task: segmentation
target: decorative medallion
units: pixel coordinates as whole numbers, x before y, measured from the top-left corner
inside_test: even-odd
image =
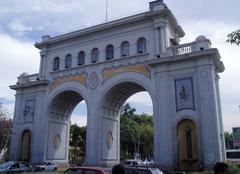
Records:
[[[194,104],[194,97],[193,86],[193,82],[192,78],[186,78],[182,79],[179,79],[175,80],[175,90],[176,106],[176,110],[179,111],[185,109],[190,109],[194,110],[195,109]]]
[[[57,134],[54,139],[53,142],[54,148],[57,150],[60,146],[61,142],[61,138],[59,134]]]
[[[113,142],[113,136],[111,131],[109,131],[107,135],[106,141],[108,149],[111,149]]]
[[[99,84],[99,80],[98,76],[96,72],[92,72],[88,78],[87,81],[87,86],[91,89],[93,90],[96,89]]]

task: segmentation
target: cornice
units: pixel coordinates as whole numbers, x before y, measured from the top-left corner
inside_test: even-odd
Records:
[[[179,26],[175,17],[169,9],[167,8],[168,9],[164,9],[156,11],[149,11],[134,15],[116,20],[97,25],[83,29],[72,32],[54,37],[51,38],[51,37],[47,40],[35,44],[35,47],[41,49],[46,47],[52,44],[67,41],[71,39],[80,37],[88,35],[93,33],[100,32],[106,30],[116,28],[125,25],[127,25],[135,23],[142,22],[145,20],[151,21],[155,19],[160,17],[164,18],[168,18],[169,21],[173,26],[180,36],[184,36],[184,33],[181,27]]]
[[[213,49],[209,49],[198,51],[193,52],[180,55],[174,56],[169,56],[156,59],[150,60],[147,61],[148,65],[153,67],[159,65],[159,64],[163,64],[180,61],[192,59],[197,59],[204,56],[210,57],[212,60],[212,61],[216,68],[216,71],[220,73],[224,71],[225,69],[223,62],[220,59],[220,55],[217,49],[215,48],[211,48]]]
[[[22,89],[35,87],[46,86],[50,83],[49,82],[48,80],[38,80],[40,81],[35,81],[30,83],[22,84],[13,85],[9,86],[11,89],[16,90]]]

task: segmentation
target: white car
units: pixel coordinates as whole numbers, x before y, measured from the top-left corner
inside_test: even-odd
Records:
[[[38,170],[45,171],[53,171],[57,170],[58,167],[56,163],[52,162],[50,162],[46,161],[46,162],[41,163],[43,164],[37,165],[35,166],[38,168],[40,169]]]
[[[28,172],[32,171],[32,166],[29,164],[25,162],[17,162],[13,161],[10,161],[0,164],[0,173],[15,173]]]

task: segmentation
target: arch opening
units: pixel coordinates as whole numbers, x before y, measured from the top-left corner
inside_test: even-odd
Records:
[[[199,165],[200,161],[199,157],[198,138],[197,128],[195,122],[189,119],[183,119],[178,123],[177,128],[178,149],[178,164],[180,169],[183,170],[199,170]]]
[[[78,122],[83,120],[86,124],[87,111],[85,102],[82,96],[78,92],[67,90],[69,91],[64,91],[58,94],[52,101],[49,108],[48,129],[47,152],[46,160],[49,160],[58,162],[69,163],[67,162],[74,163],[81,163],[84,159],[78,156],[85,157],[86,135],[86,125],[83,126],[78,124]],[[83,117],[77,118],[79,114],[85,116]],[[84,128],[84,135],[80,133]],[[74,119],[71,118],[74,117]]]
[[[30,162],[31,160],[31,155],[30,157],[31,149],[31,132],[28,130],[24,130],[22,134],[22,138],[21,157],[20,156],[21,161]]]
[[[132,82],[123,82],[116,85],[109,90],[106,94],[102,103],[101,113],[102,113],[101,119],[102,123],[101,142],[101,159],[104,160],[106,159],[111,160],[125,160],[131,158],[136,158],[143,159],[148,158],[149,160],[153,158],[153,130],[152,117],[151,115],[153,111],[152,107],[152,101],[150,96],[146,89],[142,85]],[[127,103],[131,104],[130,105],[130,109],[136,109],[136,113],[132,113],[132,116],[125,118],[123,113]],[[149,143],[151,151],[143,153],[145,144]],[[145,116],[144,119],[149,119],[149,128],[146,122],[142,121],[140,117],[142,117]],[[149,131],[144,131],[150,128],[150,136],[146,137]],[[144,142],[146,141],[145,137],[151,139],[150,142]],[[132,138],[132,142],[126,141],[130,137]],[[147,108],[148,106],[148,110],[143,111],[142,108]],[[137,112],[139,108],[140,112]],[[123,143],[123,139],[126,140]],[[110,139],[112,141],[107,141]],[[148,103],[145,102],[148,101]]]

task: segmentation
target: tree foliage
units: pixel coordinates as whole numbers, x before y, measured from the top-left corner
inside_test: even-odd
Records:
[[[142,113],[144,114],[139,115],[135,114],[135,108],[131,108],[131,106],[127,103],[123,108],[121,115],[120,126],[120,140],[121,159],[134,158],[135,153],[136,154],[140,154],[141,158],[152,157],[153,155],[153,125],[152,116]]]
[[[79,125],[73,124],[75,125],[71,125],[70,130],[70,146],[69,157],[71,162],[77,164],[75,163],[80,163],[84,161],[85,157],[86,143],[86,126],[82,127],[77,126]]]
[[[121,159],[134,158],[134,155],[138,153],[140,154],[142,158],[151,157],[153,156],[153,125],[152,116],[147,114],[143,114],[139,115],[135,114],[136,109],[131,107],[129,104],[125,104],[121,112],[120,121],[120,143]],[[70,145],[69,156],[70,162],[75,163],[81,163],[84,159],[85,155],[86,143],[86,127],[80,127],[75,124],[71,125],[70,132]]]
[[[226,149],[234,149],[233,140],[233,133],[225,132],[224,135],[225,139],[225,143]]]
[[[235,44],[239,46],[240,44],[240,29],[235,31],[234,31],[231,33],[227,35],[227,38],[229,39],[226,40],[228,43]]]
[[[8,152],[9,150],[10,137],[11,133],[12,123],[12,119],[9,118],[9,114],[6,108],[0,103],[0,153],[1,155],[4,151]],[[6,155],[8,154],[3,154]]]

